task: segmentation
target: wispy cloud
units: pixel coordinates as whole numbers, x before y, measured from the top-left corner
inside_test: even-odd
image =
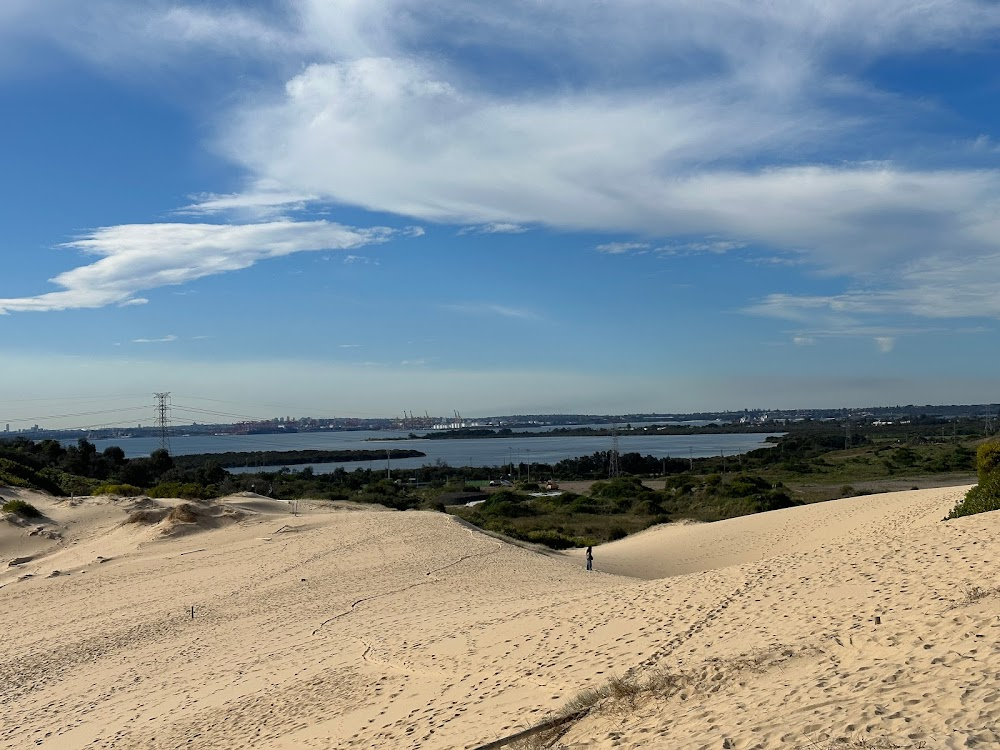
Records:
[[[598,245],[596,251],[607,254],[623,254],[640,251],[640,252],[649,250],[652,245],[642,242],[611,242]]]
[[[324,221],[277,221],[265,223],[241,225],[219,224],[137,224],[101,228],[63,246],[102,257],[93,263],[60,274],[50,281],[64,289],[31,297],[0,299],[0,313],[19,311],[45,311],[100,307],[112,304],[136,304],[136,292],[171,285],[183,284],[206,276],[247,268],[260,261],[306,251],[355,248],[387,241],[399,233],[395,230],[380,227],[361,229]]]
[[[472,304],[452,304],[442,305],[443,309],[464,314],[489,315],[526,320],[542,320],[541,316],[537,313],[528,309],[512,307],[504,305],[487,303],[476,303]]]
[[[254,188],[247,192],[236,194],[221,194],[207,193],[194,196],[195,202],[179,209],[175,213],[182,215],[206,216],[220,214],[244,215],[259,219],[270,218],[291,212],[304,210],[311,202],[318,200],[316,196],[287,192],[274,189]]]
[[[172,334],[170,334],[160,338],[143,338],[131,339],[132,343],[138,344],[167,343],[177,341],[178,337]]]
[[[663,245],[654,249],[657,253],[668,255],[722,254],[744,248],[748,245],[743,242],[728,240],[707,239],[702,241]]]
[[[527,232],[529,228],[520,224],[505,222],[496,222],[487,224],[462,228],[458,232],[459,235],[473,234],[515,234]]]
[[[345,349],[359,348],[362,346],[359,344],[340,344],[339,347]]]

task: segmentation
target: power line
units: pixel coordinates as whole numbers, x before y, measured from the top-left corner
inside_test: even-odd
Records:
[[[102,414],[119,414],[125,412],[133,412],[148,409],[144,406],[142,407],[134,407],[82,412],[30,417],[10,418],[0,418],[0,421],[7,422],[19,422],[36,421],[40,422],[49,419],[60,419],[99,415]]]

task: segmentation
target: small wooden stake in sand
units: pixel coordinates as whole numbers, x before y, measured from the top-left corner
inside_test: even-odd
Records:
[[[881,624],[881,620],[879,616],[875,616],[874,619],[875,626]]]
[[[190,608],[191,620],[195,619],[195,606],[191,606]]]

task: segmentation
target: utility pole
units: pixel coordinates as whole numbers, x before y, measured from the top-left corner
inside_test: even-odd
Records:
[[[390,454],[391,453],[390,449],[387,449],[387,479],[391,480],[391,475]]]
[[[159,392],[154,394],[157,400],[156,409],[156,422],[159,426],[160,438],[160,448],[169,452],[169,447],[168,428],[170,403],[169,402],[170,392]]]

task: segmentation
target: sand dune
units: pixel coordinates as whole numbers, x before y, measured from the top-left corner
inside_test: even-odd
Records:
[[[292,507],[262,498],[235,497],[201,510],[182,536],[162,532],[170,522],[125,523],[135,503],[90,498],[76,504],[26,494],[45,514],[50,538],[28,537],[36,527],[0,522],[0,618],[6,641],[0,656],[0,748],[464,748],[504,736],[543,719],[584,688],[601,686],[613,674],[638,681],[665,674],[672,688],[624,702],[607,699],[558,740],[567,748],[769,748],[900,747],[987,747],[1000,745],[999,597],[1000,513],[940,523],[964,487],[867,496],[713,524],[659,528],[594,550],[598,571],[588,575],[577,555],[544,555],[497,541],[438,513],[352,511],[314,503]],[[8,567],[26,549],[33,560]]]

